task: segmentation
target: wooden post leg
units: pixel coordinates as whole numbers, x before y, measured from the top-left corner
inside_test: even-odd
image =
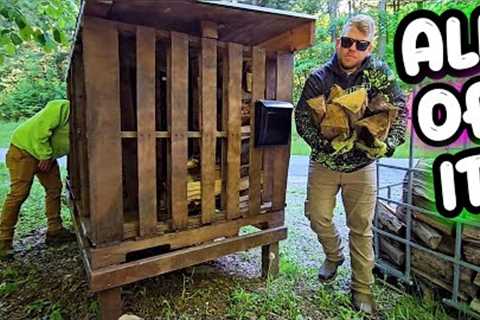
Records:
[[[97,293],[100,305],[101,315],[101,320],[118,320],[122,313],[121,287],[117,287],[103,291]]]
[[[272,277],[278,274],[279,270],[279,243],[278,242],[268,245],[262,246],[262,277],[266,278],[268,277]]]

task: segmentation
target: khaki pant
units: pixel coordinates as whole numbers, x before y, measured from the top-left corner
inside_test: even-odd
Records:
[[[317,234],[327,259],[334,262],[342,259],[342,248],[341,239],[332,221],[334,211],[336,204],[336,196],[341,188],[342,198],[346,213],[347,225],[349,229],[349,241],[352,269],[352,290],[367,294],[371,293],[371,286],[374,281],[372,271],[374,264],[372,222],[375,210],[376,196],[376,167],[375,163],[351,173],[335,172],[317,163],[310,161],[306,203],[305,207],[307,216],[310,220],[312,228]]]
[[[56,160],[48,172],[38,172],[38,165],[39,161],[26,152],[12,145],[11,145],[6,156],[6,164],[10,174],[10,191],[5,200],[0,220],[0,240],[13,240],[14,229],[17,222],[20,209],[21,206],[28,196],[32,185],[35,174],[44,188],[46,193],[46,213],[48,221],[48,232],[53,233],[62,229],[60,214],[60,199],[62,186],[59,169]]]

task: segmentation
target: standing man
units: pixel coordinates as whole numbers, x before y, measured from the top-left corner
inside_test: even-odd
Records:
[[[371,287],[374,281],[372,272],[374,261],[372,224],[376,200],[376,168],[375,159],[385,156],[391,156],[396,148],[405,141],[406,119],[405,98],[387,65],[371,56],[375,31],[375,21],[368,15],[357,15],[350,18],[345,24],[341,37],[336,40],[336,53],[329,62],[311,74],[306,82],[300,99],[295,111],[295,117],[298,134],[310,145],[312,151],[310,161],[305,213],[310,220],[312,229],[316,232],[325,254],[326,259],[319,272],[319,278],[322,283],[334,280],[338,268],[344,261],[341,240],[332,220],[337,194],[341,189],[349,231],[349,241],[352,270],[352,305],[358,310],[371,314],[377,313]],[[380,148],[367,153],[356,148],[342,154],[336,154],[328,140],[323,136],[312,118],[312,109],[307,105],[307,100],[322,95],[327,98],[334,83],[348,92],[361,88],[367,89],[369,100],[378,94],[384,94],[399,111],[386,140],[387,148]]]
[[[12,135],[11,144],[6,156],[6,165],[9,171],[11,184],[10,191],[6,198],[0,218],[0,259],[12,255],[12,242],[20,208],[28,196],[35,176],[39,179],[46,192],[46,212],[48,223],[46,242],[51,243],[72,239],[72,234],[63,228],[60,216],[60,201],[62,185],[57,159],[67,154],[69,150],[69,125],[70,105],[68,100],[55,100],[50,102],[40,111],[17,128]]]

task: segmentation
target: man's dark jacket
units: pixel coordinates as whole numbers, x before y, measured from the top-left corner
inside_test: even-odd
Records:
[[[323,94],[326,99],[335,83],[348,92],[363,87],[367,89],[369,101],[378,94],[384,94],[393,105],[399,109],[398,114],[392,125],[386,140],[388,157],[392,155],[396,147],[405,141],[406,124],[407,120],[406,99],[388,66],[383,62],[373,57],[367,57],[356,71],[350,74],[345,73],[340,67],[335,54],[331,60],[310,75],[306,82],[298,104],[295,109],[295,120],[298,133],[310,146],[312,150],[311,159],[323,165],[332,170],[342,172],[353,172],[373,162],[364,152],[355,148],[343,154],[335,154],[330,143],[321,133],[312,116],[313,111],[305,101]]]

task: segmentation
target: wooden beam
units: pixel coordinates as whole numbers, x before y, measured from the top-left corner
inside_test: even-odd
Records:
[[[102,243],[122,240],[123,235],[123,206],[122,175],[122,159],[120,130],[119,58],[118,37],[118,31],[109,24],[104,24],[97,20],[86,17],[83,32],[83,46],[85,73],[86,105],[86,122],[88,143],[89,193],[93,235],[94,242]]]
[[[141,250],[164,245],[170,245],[172,249],[180,248],[216,239],[224,236],[229,233],[237,231],[243,226],[260,224],[272,221],[279,221],[281,218],[281,212],[273,212],[262,214],[257,216],[225,221],[217,222],[213,224],[205,226],[199,226],[196,228],[183,231],[168,233],[155,237],[141,240],[128,240],[115,245],[98,248],[92,248],[90,252],[92,257],[97,256],[117,256],[126,255],[127,253]]]
[[[70,67],[72,71],[72,78],[69,80],[73,81],[73,87],[72,88],[74,92],[73,97],[75,102],[72,107],[75,115],[75,127],[71,129],[71,137],[76,140],[75,144],[77,149],[78,182],[80,190],[75,196],[75,201],[79,201],[81,207],[79,210],[79,215],[84,216],[89,216],[90,212],[89,206],[88,153],[86,131],[86,105],[85,82],[84,65],[82,53],[80,48],[77,48],[73,53],[72,59]]]
[[[242,67],[242,46],[231,43],[227,46],[225,54],[223,84],[224,113],[226,118],[224,130],[227,130],[227,139],[226,146],[227,150],[226,161],[226,193],[225,197],[226,207],[226,215],[227,219],[234,219],[240,216],[240,208],[239,204],[240,192],[239,188],[240,180],[241,133],[241,99],[242,95],[241,91]]]
[[[262,190],[262,202],[268,202],[272,201],[273,187],[273,163],[275,160],[275,148],[265,148],[263,158],[263,168],[264,176]],[[266,62],[266,99],[272,100],[276,100],[276,78],[277,66],[276,57],[274,58],[268,58]]]
[[[98,292],[98,299],[100,303],[101,319],[104,320],[118,320],[122,313],[121,288],[115,288],[106,290]]]
[[[155,108],[156,104],[155,99],[155,53],[156,45],[155,30],[150,28],[138,27],[137,32],[137,123],[138,136],[137,138],[138,162],[138,193],[139,215],[139,232],[141,237],[149,236],[155,232],[157,221],[157,197],[156,174],[156,147]]]
[[[263,48],[269,52],[293,52],[313,46],[315,39],[315,23],[316,22],[312,21],[295,28],[284,33],[280,35],[268,40],[258,45],[258,46]],[[284,48],[287,42],[289,44],[288,48]]]
[[[273,164],[273,176],[275,177],[273,181],[273,187],[272,210],[280,210],[284,208],[286,204],[285,197],[287,184],[288,170],[290,155],[290,140],[287,145],[274,147],[275,153]],[[284,54],[277,55],[277,91],[276,98],[283,101],[292,102],[293,74],[293,54],[289,53]]]
[[[215,202],[216,156],[217,108],[217,41],[214,39],[202,38],[201,43],[200,72],[200,93],[201,97],[200,101],[201,109],[201,198],[202,222],[203,224],[211,223],[215,212]],[[206,29],[201,31],[207,33]]]
[[[203,38],[218,39],[218,28],[216,23],[211,21],[201,21],[201,37]]]
[[[265,70],[266,58],[265,51],[258,47],[252,47],[252,69],[253,77],[252,96],[250,108],[250,120],[251,122],[249,154],[249,176],[250,180],[249,191],[249,215],[255,215],[259,213],[261,204],[261,172],[263,156],[263,150],[259,148],[255,148],[255,103],[256,101],[264,98],[265,90]]]
[[[181,250],[116,266],[107,267],[93,272],[91,278],[90,289],[95,292],[117,287],[155,276],[201,263],[239,251],[244,251],[259,246],[277,242],[286,238],[287,234],[286,227],[279,227],[224,240]]]
[[[272,277],[277,275],[279,271],[279,244],[280,243],[276,242],[268,245],[262,246],[262,277],[267,278]]]
[[[168,77],[167,89],[168,101],[167,114],[169,131],[171,132],[171,139],[169,149],[168,189],[170,193],[170,212],[172,216],[172,224],[174,229],[182,229],[186,227],[188,222],[187,199],[187,161],[188,153],[187,149],[188,145],[187,133],[188,127],[188,37],[184,34],[175,32],[171,32],[171,44],[167,61]]]

